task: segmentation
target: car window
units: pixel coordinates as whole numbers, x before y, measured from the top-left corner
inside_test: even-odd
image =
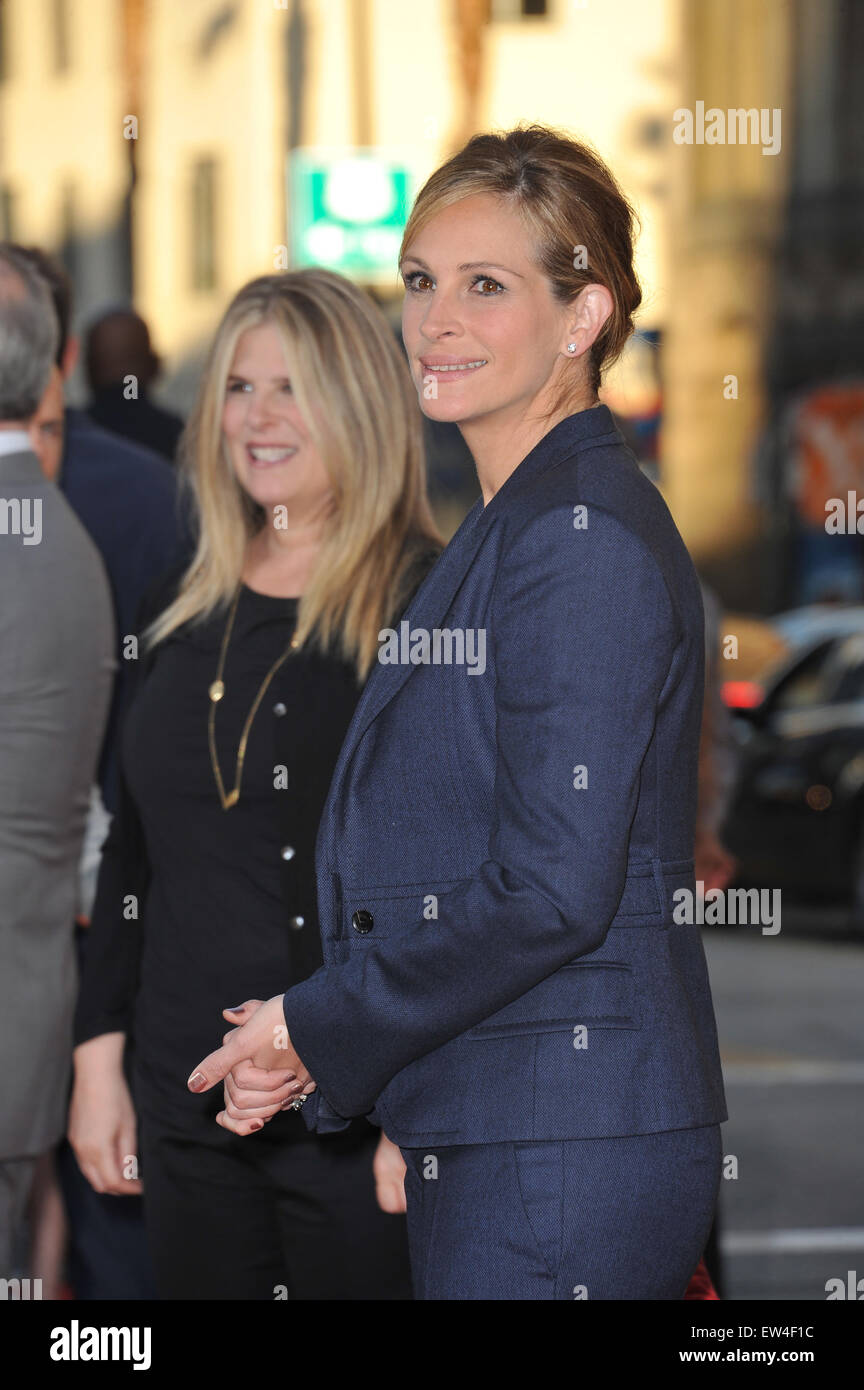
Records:
[[[807,655],[780,681],[769,703],[772,711],[786,711],[795,710],[826,702],[830,697],[825,679],[825,669],[833,643],[827,640]]]
[[[827,641],[806,656],[780,683],[771,702],[772,710],[787,711],[831,703],[840,703],[864,698],[864,633],[857,633],[850,636]]]
[[[837,644],[840,649],[838,653],[838,676],[833,698],[834,702],[849,702],[864,699],[864,634],[856,634]]]

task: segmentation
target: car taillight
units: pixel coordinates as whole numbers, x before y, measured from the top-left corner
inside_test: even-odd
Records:
[[[722,686],[722,697],[726,705],[731,709],[753,709],[761,704],[765,696],[765,690],[757,681],[725,681]]]

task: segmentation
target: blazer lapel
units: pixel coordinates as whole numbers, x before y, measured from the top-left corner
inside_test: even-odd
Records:
[[[430,632],[441,624],[491,524],[491,518],[479,500],[468,514],[416,593],[401,619],[413,629],[422,629]],[[384,706],[390,701],[417,667],[409,662],[384,664],[379,661],[367,680],[346,743],[356,744]],[[399,625],[394,630],[399,635]]]
[[[578,451],[583,442],[604,435],[620,436],[607,407],[601,405],[565,419],[539,441],[484,508],[481,499],[472,508],[420,588],[402,618],[413,628],[430,631],[441,624],[483,540],[496,518],[517,492],[530,485],[537,474]],[[393,697],[415,668],[411,663],[379,664],[369,677],[345,743],[355,745],[379,712]]]
[[[411,628],[423,628],[429,631],[441,624],[492,522],[488,507],[484,509],[481,498],[469,512],[414,596],[400,621],[407,621]],[[415,670],[413,664],[384,664],[377,662],[367,680],[345,738],[334,770],[327,802],[318,835],[318,853],[331,863],[335,831],[333,810],[339,803],[342,783],[352,756],[367,728]]]
[[[548,433],[523,460],[484,508],[481,498],[469,512],[439,559],[425,579],[400,620],[409,622],[409,628],[431,631],[440,626],[480,546],[496,519],[515,493],[529,485],[538,473],[576,452],[584,441],[610,435],[620,439],[608,408],[603,405],[567,418]],[[378,662],[368,678],[347,733],[334,771],[327,803],[319,831],[318,843],[328,861],[332,860],[334,833],[333,812],[340,799],[342,782],[354,751],[371,723],[417,668],[410,663],[384,664]]]

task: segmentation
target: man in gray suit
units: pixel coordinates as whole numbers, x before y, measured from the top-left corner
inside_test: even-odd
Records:
[[[71,1022],[76,983],[73,938],[79,857],[92,784],[106,720],[114,666],[112,605],[102,563],[89,537],[57,487],[43,475],[31,442],[31,424],[52,373],[58,329],[48,289],[27,261],[0,242],[0,702],[0,1053],[4,1061],[0,1088],[0,1280],[20,1275],[26,1261],[22,1248],[26,1209],[38,1157],[51,1149],[64,1132],[71,1056]]]

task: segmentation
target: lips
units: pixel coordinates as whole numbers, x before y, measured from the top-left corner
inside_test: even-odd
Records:
[[[264,469],[277,467],[289,461],[297,452],[297,446],[278,444],[280,445],[246,445],[247,458],[253,468]]]
[[[487,364],[488,359],[446,356],[431,358],[419,358],[425,377],[430,375],[440,382],[462,379],[478,371]]]

